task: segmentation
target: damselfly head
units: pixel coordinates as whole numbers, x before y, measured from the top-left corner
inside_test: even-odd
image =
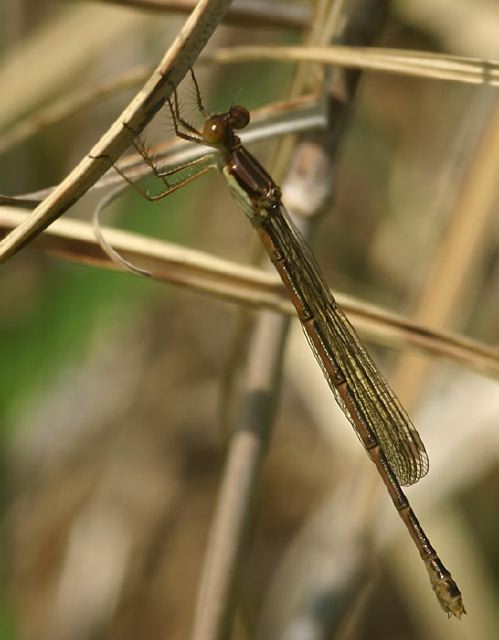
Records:
[[[239,105],[235,105],[231,107],[229,113],[228,111],[230,125],[235,129],[240,129],[245,128],[249,124],[250,120],[250,116],[249,111],[244,107]]]

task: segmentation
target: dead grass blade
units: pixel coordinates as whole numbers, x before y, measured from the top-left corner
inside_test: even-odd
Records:
[[[221,64],[230,64],[251,61],[276,60],[282,62],[290,62],[305,61],[328,65],[391,73],[422,78],[443,80],[494,87],[499,86],[499,62],[466,57],[417,51],[363,47],[354,47],[337,45],[328,47],[278,46],[243,46],[216,50],[206,54],[208,59]]]
[[[266,308],[293,315],[294,311],[277,276],[259,269],[241,265],[200,252],[127,232],[103,228],[103,232],[115,248],[128,259],[152,272],[153,279],[178,285],[228,301],[258,308]],[[414,322],[402,316],[343,294],[335,293],[336,298],[362,334],[368,339],[397,348],[412,347],[431,355],[448,359],[486,375],[499,377],[499,350],[474,340],[449,332],[432,329]],[[56,222],[37,239],[34,246],[49,253],[77,262],[114,270],[120,270],[102,251],[95,238],[91,225],[80,221],[64,219]],[[6,207],[0,207],[0,229],[7,233],[27,216],[18,210]]]

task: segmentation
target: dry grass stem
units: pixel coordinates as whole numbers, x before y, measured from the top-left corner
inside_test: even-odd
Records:
[[[487,60],[416,51],[362,47],[353,47],[336,45],[327,47],[279,46],[244,46],[212,51],[205,55],[218,64],[233,64],[242,62],[272,60],[291,63],[301,61],[371,71],[394,73],[407,76],[443,80],[494,87],[499,86],[499,61]]]
[[[177,285],[224,300],[257,308],[264,308],[291,315],[295,312],[285,293],[279,278],[273,273],[221,259],[202,252],[127,232],[114,230],[104,227],[103,232],[114,248],[130,260],[152,271],[152,279]],[[486,375],[499,377],[499,349],[459,335],[425,326],[400,315],[335,291],[336,298],[362,334],[372,341],[396,348],[415,348],[433,356],[445,358]],[[113,270],[120,270],[118,266],[103,253],[89,224],[80,221],[65,219],[52,224],[35,242],[34,247],[72,261]],[[6,232],[19,224],[26,215],[17,210],[2,206],[0,210],[0,228]]]
[[[300,29],[306,27],[310,17],[310,12],[306,6],[295,5],[284,2],[274,2],[270,4],[261,0],[257,1],[240,0],[228,10],[223,22],[227,24],[246,27],[278,27],[290,29]],[[189,13],[196,4],[195,0],[101,0],[107,3],[130,6],[143,10],[150,10],[165,13],[175,12],[184,13]]]

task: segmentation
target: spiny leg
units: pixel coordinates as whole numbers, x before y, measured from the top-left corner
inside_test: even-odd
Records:
[[[153,175],[157,178],[162,181],[166,188],[164,194],[167,195],[172,186],[166,180],[167,177],[174,175],[186,169],[197,165],[206,161],[208,154],[202,156],[175,166],[169,169],[161,170],[158,168],[158,164],[153,153],[147,149],[141,137],[139,135],[132,143],[137,152],[141,155],[146,165],[150,167]],[[212,162],[209,167],[210,168],[216,166],[214,162]],[[193,177],[194,178],[198,176],[199,171],[197,171]],[[117,171],[117,166],[113,165]]]
[[[128,123],[124,122],[123,125],[134,137],[131,144],[142,158],[144,162],[151,170],[152,174],[162,181],[162,182],[167,190],[170,185],[166,182],[165,178],[167,174],[166,172],[162,175],[158,168],[158,164],[155,156],[152,150],[148,150],[144,140],[141,135],[132,129]],[[136,187],[136,184],[131,181],[116,164],[112,163],[112,165],[119,175],[129,183]],[[142,191],[140,195],[145,195]]]
[[[202,102],[201,92],[200,91],[198,82],[193,69],[191,67],[190,71],[193,83],[195,88],[197,105],[201,113],[205,118],[209,118],[209,113],[205,108]]]
[[[173,102],[171,97],[168,98],[168,102],[170,109],[176,135],[183,139],[197,143],[204,143],[202,135],[199,131],[184,119],[181,116],[176,87],[173,87],[172,96],[173,94]],[[181,124],[186,130],[190,132],[189,134],[180,130],[179,124]]]
[[[162,171],[158,168],[158,164],[152,152],[147,149],[143,140],[128,124],[124,123],[124,127],[137,136],[132,143],[136,151],[140,155],[155,177],[163,183],[165,189],[158,194],[152,195],[133,180],[119,167],[113,163],[112,165],[116,172],[142,196],[149,201],[157,201],[162,199],[180,187],[186,184],[206,171],[200,170],[173,185],[169,184],[166,178],[177,174],[185,169],[196,165],[206,161],[206,156],[201,157],[177,166]]]
[[[156,202],[166,197],[181,187],[184,186],[209,170],[215,166],[211,164],[200,169],[193,174],[186,177],[171,185],[166,181],[166,177],[178,174],[185,169],[195,166],[206,161],[206,156],[202,156],[184,164],[164,171],[159,171],[147,152],[143,150],[144,154],[136,147],[148,166],[150,166],[155,176],[162,181],[166,188],[158,194],[151,194],[140,186],[138,183],[133,180],[120,168],[114,164],[112,166],[119,175],[143,197],[151,202]]]

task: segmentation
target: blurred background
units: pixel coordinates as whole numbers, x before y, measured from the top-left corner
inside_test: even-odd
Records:
[[[225,454],[222,410],[235,349],[246,351],[245,331],[255,315],[228,303],[148,279],[73,263],[27,246],[0,271],[0,390],[3,566],[0,608],[0,639],[188,638],[206,543]],[[499,428],[499,382],[464,366],[408,350],[398,351],[370,342],[368,347],[412,416],[430,455],[430,474],[407,494],[429,537],[461,588],[468,615],[460,622],[447,619],[438,606],[419,558],[349,425],[341,417],[295,320],[286,356],[276,423],[263,470],[243,577],[234,638],[278,638],[493,639],[499,635]],[[431,327],[453,330],[493,346],[499,341],[499,235],[496,168],[499,164],[499,95],[494,88],[370,72],[363,75],[342,138],[334,179],[334,198],[311,244],[332,288],[394,310]],[[111,81],[130,69],[154,67],[186,18],[178,12],[142,10],[113,3],[0,0],[0,193],[10,195],[28,193],[59,183],[113,122],[141,85],[113,92],[46,127],[36,114],[62,98]],[[128,191],[113,209],[117,226],[246,263],[256,254],[252,229],[231,199],[223,180],[214,171],[156,205]],[[498,60],[499,6],[491,0],[411,0],[390,3],[378,46]],[[287,97],[293,76],[292,64],[266,61],[224,66],[198,64],[197,75],[208,110],[223,110],[235,100],[252,109]],[[299,2],[296,25],[230,23],[218,29],[208,48],[245,44],[300,44],[315,5]],[[170,136],[169,114],[161,112],[144,136],[149,144]],[[64,215],[89,221],[99,197],[89,194]],[[277,142],[251,147],[271,171]],[[9,143],[8,136],[23,121],[37,124],[33,134]],[[329,610],[344,607],[341,628],[328,624]],[[188,112],[193,108],[192,89],[186,88],[183,101]]]

